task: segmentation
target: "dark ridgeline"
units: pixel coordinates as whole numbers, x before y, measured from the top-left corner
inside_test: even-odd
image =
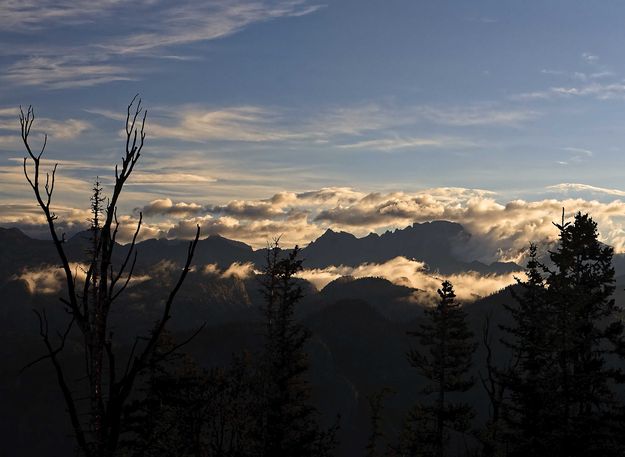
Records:
[[[495,262],[488,264],[472,259],[469,244],[471,236],[460,224],[443,221],[434,221],[416,224],[379,235],[373,233],[360,239],[349,233],[329,230],[300,250],[306,268],[321,268],[340,265],[358,266],[364,263],[382,263],[400,256],[425,262],[430,271],[449,274],[473,271],[484,274],[501,274],[520,271],[522,267],[510,262]],[[12,274],[17,266],[31,267],[46,263],[54,265],[57,261],[55,249],[48,241],[28,237],[16,228],[6,229],[0,227],[0,242],[5,243],[10,263],[5,263],[5,259],[0,258],[0,275]],[[267,249],[254,249],[243,242],[227,239],[214,233],[198,241],[193,262],[201,265],[215,263],[225,268],[234,262],[244,263],[251,262],[259,269],[265,268]],[[184,240],[149,239],[136,243],[137,257],[136,270],[141,271],[146,270],[163,261],[185,262]],[[82,261],[91,239],[91,232],[87,230],[67,236],[66,251],[70,261]],[[126,254],[128,246],[116,244],[113,256],[114,263],[120,263]]]

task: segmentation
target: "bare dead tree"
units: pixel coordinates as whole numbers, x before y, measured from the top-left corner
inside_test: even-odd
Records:
[[[23,161],[24,174],[44,215],[64,273],[67,296],[60,298],[69,316],[69,323],[63,333],[57,332],[59,343],[57,347],[51,341],[46,313],[37,312],[41,334],[47,353],[27,366],[49,358],[54,368],[65,401],[79,450],[87,457],[109,457],[115,454],[120,439],[124,406],[132,392],[139,375],[153,358],[158,341],[170,317],[174,300],[188,273],[201,230],[198,224],[194,239],[189,244],[185,263],[178,279],[165,301],[161,314],[148,336],[136,339],[130,354],[120,370],[112,342],[113,336],[109,328],[109,313],[113,304],[130,283],[137,259],[136,242],[142,222],[141,214],[129,248],[118,269],[113,268],[112,259],[119,227],[117,207],[122,190],[141,155],[145,138],[145,124],[147,111],[142,108],[140,99],[136,95],[128,105],[125,129],[126,136],[125,149],[121,164],[115,166],[115,181],[112,192],[104,208],[100,207],[104,201],[98,189],[92,198],[92,223],[93,239],[84,284],[79,284],[64,248],[64,236],[58,237],[55,222],[58,217],[51,208],[58,163],[43,177],[41,165],[47,142],[47,134],[38,153],[32,149],[29,137],[35,118],[32,106],[25,113],[20,107],[21,138],[28,154]],[[59,357],[74,326],[79,330],[84,346],[86,380],[89,386],[88,391],[89,404],[86,416],[68,380],[67,371]]]

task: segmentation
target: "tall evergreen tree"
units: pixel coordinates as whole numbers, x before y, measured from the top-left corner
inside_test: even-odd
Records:
[[[518,300],[520,305],[512,315],[516,325],[508,332],[515,337],[517,346],[523,355],[512,400],[520,418],[522,438],[513,454],[518,455],[583,456],[617,456],[623,453],[616,427],[617,403],[614,392],[614,384],[622,381],[623,372],[615,367],[616,355],[622,351],[624,327],[619,318],[620,309],[611,297],[614,289],[613,249],[598,242],[597,225],[588,215],[577,212],[573,223],[554,224],[560,232],[557,248],[549,253],[552,266],[540,265],[531,257],[528,266],[529,279],[523,284],[525,292]]]
[[[556,424],[552,413],[554,399],[551,380],[554,375],[553,307],[549,303],[543,271],[546,267],[538,260],[536,244],[531,244],[529,248],[529,258],[525,271],[526,281],[517,278],[518,290],[511,289],[513,298],[517,302],[515,306],[505,306],[512,318],[514,325],[501,327],[507,335],[503,338],[503,343],[512,350],[516,361],[514,369],[509,371],[501,381],[506,383],[511,393],[511,402],[507,417],[510,427],[507,429],[515,431],[511,441],[514,445],[513,455],[545,455],[553,446],[553,435]]]
[[[328,455],[334,445],[334,429],[322,430],[318,423],[318,413],[311,403],[310,394],[310,386],[307,380],[308,362],[304,347],[311,333],[295,320],[295,305],[303,298],[302,290],[294,276],[302,269],[302,260],[298,258],[300,249],[296,246],[289,254],[284,255],[276,242],[268,252],[267,266],[265,270],[262,290],[266,303],[264,308],[266,328],[264,353],[262,357],[261,380],[262,389],[259,415],[259,455],[264,457],[281,456],[288,457],[321,456]]]
[[[461,432],[467,431],[473,413],[471,407],[466,403],[452,401],[448,395],[465,392],[473,386],[474,380],[468,375],[472,362],[472,355],[476,348],[472,334],[466,322],[466,313],[461,305],[455,299],[455,294],[451,282],[444,280],[438,292],[440,299],[439,303],[426,311],[427,320],[420,325],[419,331],[410,333],[418,338],[422,350],[412,349],[408,355],[409,361],[429,382],[424,389],[424,394],[436,394],[433,404],[419,406],[411,412],[408,420],[413,424],[408,433],[408,452],[412,455],[418,455],[444,457],[450,429]]]

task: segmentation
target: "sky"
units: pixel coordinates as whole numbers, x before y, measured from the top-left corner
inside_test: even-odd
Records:
[[[528,242],[556,236],[550,221],[558,220],[563,205],[568,214],[587,210],[598,221],[602,239],[625,252],[625,148],[625,2],[558,1],[276,0],[163,1],[157,0],[0,0],[0,226],[19,226],[34,235],[42,235],[45,228],[21,169],[25,150],[19,139],[18,106],[34,106],[33,143],[39,143],[45,131],[49,136],[44,165],[60,164],[53,204],[61,230],[73,231],[86,223],[91,183],[99,175],[107,192],[112,182],[114,165],[122,156],[125,109],[137,92],[148,110],[146,147],[119,205],[128,237],[141,209],[145,223],[141,237],[189,237],[199,222],[205,235],[217,233],[258,246],[280,234],[286,244],[305,244],[330,228],[364,235],[437,218],[460,222],[478,238],[483,259],[514,259]]]

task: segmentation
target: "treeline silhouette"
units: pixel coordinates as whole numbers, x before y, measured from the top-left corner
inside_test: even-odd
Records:
[[[28,138],[35,118],[31,108],[20,117],[22,139],[29,156],[24,159],[24,172],[45,217],[64,272],[66,295],[61,300],[68,318],[66,327],[56,334],[51,333],[46,312],[37,312],[39,331],[46,353],[26,367],[44,361],[51,363],[71,421],[77,452],[87,457],[140,456],[213,457],[318,457],[336,455],[342,423],[339,416],[330,424],[314,406],[306,345],[312,334],[294,317],[303,293],[297,274],[303,269],[298,248],[283,252],[277,240],[267,251],[266,265],[258,283],[264,297],[262,346],[233,356],[230,364],[206,369],[184,351],[202,327],[180,342],[166,330],[167,323],[175,311],[175,297],[190,270],[200,231],[198,227],[177,281],[171,285],[161,313],[148,335],[137,336],[129,352],[116,345],[109,324],[109,310],[131,281],[136,261],[135,245],[142,221],[141,215],[126,256],[117,268],[111,263],[119,229],[117,205],[124,186],[140,156],[144,142],[145,113],[136,98],[129,104],[126,121],[126,149],[121,165],[115,167],[115,181],[110,199],[105,200],[97,181],[92,194],[91,244],[82,281],[64,253],[64,237],[55,230],[56,215],[51,208],[56,168],[44,176],[40,168],[45,145],[35,153]],[[464,307],[457,300],[450,281],[442,281],[437,304],[427,309],[421,323],[411,331],[414,346],[406,355],[406,370],[415,370],[425,381],[420,401],[412,405],[399,425],[385,413],[385,401],[397,392],[397,386],[388,385],[369,395],[370,431],[363,456],[486,456],[537,456],[576,457],[625,455],[625,404],[623,400],[625,341],[621,310],[612,297],[614,290],[613,249],[598,242],[597,225],[588,214],[577,213],[570,223],[563,219],[557,224],[558,242],[542,261],[534,244],[529,247],[526,274],[512,290],[513,301],[501,304],[508,318],[497,324],[486,315],[481,336],[472,334]],[[76,334],[84,361],[78,381],[61,358],[72,336]],[[479,384],[489,401],[487,421],[478,421],[470,396]],[[483,365],[474,356],[479,345],[486,355]]]

